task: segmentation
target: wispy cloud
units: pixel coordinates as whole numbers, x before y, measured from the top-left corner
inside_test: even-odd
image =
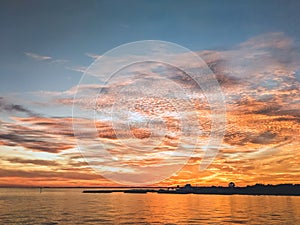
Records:
[[[25,54],[26,56],[39,61],[44,61],[50,64],[57,65],[63,65],[69,62],[69,60],[63,59],[56,59],[50,56],[42,55],[36,53],[30,52],[25,52]]]
[[[92,53],[85,53],[85,55],[93,59],[97,59],[97,58],[101,57],[101,55]]]
[[[81,66],[76,66],[72,67],[66,67],[66,69],[81,73],[85,73],[87,69],[87,67]]]
[[[42,55],[40,55],[36,53],[29,52],[25,52],[25,55],[31,58],[42,61],[49,60],[53,59],[51,58],[53,57]]]
[[[69,60],[61,59],[55,59],[53,60],[49,63],[54,64],[64,64],[68,62],[69,62]]]

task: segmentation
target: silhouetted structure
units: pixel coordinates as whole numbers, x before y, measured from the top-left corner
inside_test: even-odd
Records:
[[[235,183],[234,182],[230,182],[228,185],[229,188],[234,188],[235,187]]]

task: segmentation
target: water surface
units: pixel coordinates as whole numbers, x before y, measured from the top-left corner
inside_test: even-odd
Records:
[[[42,194],[38,188],[0,188],[0,224],[80,224],[300,224],[300,196],[254,196],[232,195],[196,195],[192,194],[180,195],[150,193],[144,194],[111,193],[105,194],[87,194],[81,193],[83,189],[43,189]]]

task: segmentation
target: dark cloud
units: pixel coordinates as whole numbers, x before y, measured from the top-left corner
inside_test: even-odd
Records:
[[[262,114],[267,115],[271,116],[269,115],[274,115],[278,114],[279,110],[280,112],[281,106],[278,105],[274,105],[266,104],[267,105],[263,105],[263,107],[257,110],[253,111],[254,114]]]
[[[66,150],[74,147],[74,144],[67,143],[63,142],[59,142],[56,138],[48,137],[43,133],[41,132],[39,136],[34,134],[36,134],[36,131],[31,134],[28,133],[29,136],[33,136],[34,137],[22,136],[11,133],[5,134],[0,134],[0,142],[2,142],[2,145],[11,146],[22,146],[28,149],[30,149],[34,151],[39,151],[51,153],[58,153],[64,150]]]
[[[11,163],[27,164],[31,164],[45,166],[59,166],[60,164],[54,161],[45,160],[33,159],[25,159],[17,157],[14,157],[10,158],[5,158],[3,159]]]
[[[0,111],[4,111],[10,113],[17,112],[24,113],[30,116],[36,116],[39,115],[23,106],[18,104],[14,104],[6,102],[3,97],[0,97]]]
[[[256,114],[260,114],[270,116],[281,116],[281,118],[277,118],[277,121],[292,120],[296,122],[299,121],[300,118],[298,109],[285,109],[287,108],[285,104],[281,105],[282,106],[278,105],[274,104],[274,105],[266,103],[264,106],[257,110],[254,110],[253,113]]]
[[[270,144],[275,142],[276,144],[277,140],[276,141],[277,134],[273,133],[269,131],[265,131],[267,132],[264,132],[258,135],[254,136],[250,138],[250,141],[255,144]]]
[[[58,153],[64,150],[70,149],[76,146],[72,129],[71,120],[70,118],[62,118],[58,119],[52,118],[42,118],[33,117],[29,118],[19,118],[19,122],[23,123],[22,125],[18,125],[14,123],[2,123],[2,129],[0,132],[0,144],[8,146],[22,146],[28,149],[35,151],[39,151],[53,153]]]
[[[276,118],[275,120],[280,122],[283,121],[288,121],[295,122],[300,124],[300,116],[297,116],[293,117],[284,117]]]
[[[292,138],[291,136],[286,136],[286,134],[276,133],[273,131],[264,131],[260,133],[250,132],[239,132],[229,131],[225,134],[224,138],[224,142],[233,146],[247,146],[250,144],[264,145],[275,144],[283,143]],[[233,151],[236,153],[239,151]],[[224,152],[229,152],[225,150]]]

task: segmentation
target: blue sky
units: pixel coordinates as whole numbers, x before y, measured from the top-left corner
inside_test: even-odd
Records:
[[[59,91],[65,90],[77,84],[80,78],[81,74],[70,69],[76,67],[89,65],[92,61],[85,53],[101,54],[121,44],[139,40],[154,39],[174,42],[196,51],[207,49],[225,49],[242,42],[253,36],[269,32],[282,32],[297,40],[300,33],[298,22],[298,10],[300,5],[299,1],[175,1],[147,1],[143,0],[115,1],[56,1],[40,1],[36,0],[20,1],[1,1],[0,14],[1,39],[0,46],[0,74],[1,78],[0,89],[1,93],[34,91],[38,90]],[[52,57],[52,60],[39,60],[26,56],[25,52]]]

